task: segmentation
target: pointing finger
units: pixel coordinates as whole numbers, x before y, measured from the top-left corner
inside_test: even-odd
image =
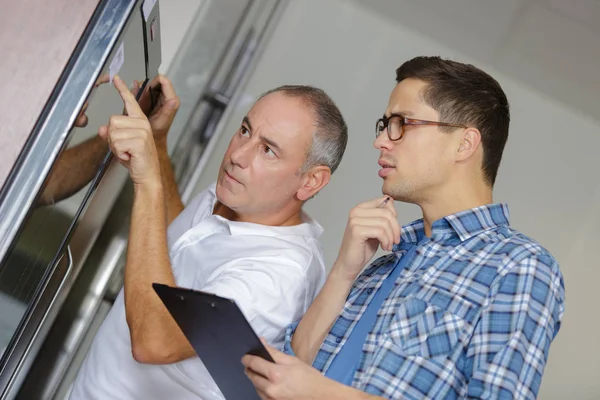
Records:
[[[132,117],[139,118],[146,118],[145,114],[144,114],[136,100],[133,94],[123,80],[117,75],[113,78],[114,87],[118,90],[120,95],[123,100],[127,114]]]

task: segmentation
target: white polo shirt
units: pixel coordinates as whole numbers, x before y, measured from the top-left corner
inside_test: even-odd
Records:
[[[302,316],[324,283],[325,273],[322,251],[318,239],[324,230],[319,224],[303,213],[303,224],[287,227],[274,227],[242,222],[233,222],[212,213],[216,200],[214,183],[194,199],[172,223],[168,229],[168,242],[171,262],[175,279],[178,286],[211,292],[235,300],[257,334],[279,349],[283,345],[285,328]],[[177,363],[165,365],[152,365],[140,364],[133,359],[128,326],[126,322],[123,291],[122,289],[98,332],[75,381],[70,400],[112,399],[223,399],[222,395],[199,358],[195,357]]]

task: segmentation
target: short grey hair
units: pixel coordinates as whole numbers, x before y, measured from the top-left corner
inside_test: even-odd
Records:
[[[301,99],[311,108],[315,116],[315,120],[317,128],[313,134],[313,138],[311,146],[307,152],[306,159],[299,171],[300,174],[304,174],[314,166],[320,165],[329,167],[332,173],[336,170],[342,159],[347,144],[348,134],[348,129],[345,121],[340,111],[332,99],[321,89],[312,86],[304,85],[284,85],[268,91],[262,94],[258,100],[272,93],[281,92],[288,96]]]

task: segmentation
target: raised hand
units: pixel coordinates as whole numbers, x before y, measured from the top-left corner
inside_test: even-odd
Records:
[[[338,257],[335,264],[336,268],[352,280],[357,276],[371,259],[379,247],[385,250],[391,251],[394,245],[400,242],[400,226],[397,220],[397,214],[394,208],[392,200],[389,195],[362,203],[351,210]]]
[[[166,77],[162,75],[158,75],[148,84],[151,91],[160,91],[157,97],[157,103],[150,112],[148,117],[152,128],[153,134],[157,144],[166,145],[166,140],[167,134],[179,108],[180,104],[180,100],[176,94],[171,81]],[[143,94],[152,96],[151,92]]]
[[[161,179],[159,163],[150,122],[138,104],[133,94],[119,76],[115,76],[113,83],[123,100],[125,109],[127,115],[115,115],[110,118],[108,125],[100,126],[99,135],[107,141],[111,150],[120,163],[128,169],[132,180],[137,185],[144,185],[161,186]]]

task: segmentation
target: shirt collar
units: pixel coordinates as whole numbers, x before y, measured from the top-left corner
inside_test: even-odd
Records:
[[[457,235],[462,243],[484,231],[496,228],[500,226],[508,226],[510,217],[508,206],[503,203],[495,203],[466,210],[444,217],[434,222],[432,226],[432,233],[431,238],[434,240],[444,240]],[[417,243],[425,237],[424,224],[423,219],[419,219],[403,227],[401,234],[401,242]]]
[[[303,211],[301,215],[303,223],[291,226],[272,226],[246,222],[231,221],[218,215],[211,214],[217,201],[216,192],[216,182],[209,186],[210,199],[210,203],[209,211],[210,215],[228,226],[231,235],[248,235],[277,236],[290,235],[310,237],[317,239],[321,236],[324,230],[320,224]]]

